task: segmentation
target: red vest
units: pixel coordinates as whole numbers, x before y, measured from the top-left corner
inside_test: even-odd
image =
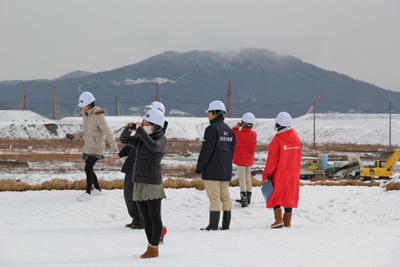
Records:
[[[257,143],[257,133],[250,128],[242,127],[242,129],[240,130],[234,126],[232,129],[235,133],[236,139],[236,144],[235,151],[233,159],[233,163],[237,165],[244,166],[253,166],[254,162],[255,151]]]
[[[264,182],[270,175],[275,189],[267,203],[267,208],[272,208],[278,205],[287,208],[297,208],[299,198],[300,174],[302,154],[302,147],[300,139],[294,129],[289,129],[289,130],[277,133],[269,145],[268,150],[268,155],[263,175],[261,176]]]

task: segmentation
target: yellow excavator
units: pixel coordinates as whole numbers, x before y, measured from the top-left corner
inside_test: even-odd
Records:
[[[375,161],[374,165],[372,166],[361,167],[360,170],[359,176],[365,178],[370,179],[376,177],[383,178],[387,178],[392,177],[394,173],[393,171],[400,156],[400,150],[393,152],[393,154],[388,158],[390,159],[384,160],[382,159]]]

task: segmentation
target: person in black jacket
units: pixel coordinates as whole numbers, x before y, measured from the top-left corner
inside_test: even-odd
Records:
[[[121,170],[121,172],[125,173],[124,186],[124,197],[126,205],[128,212],[132,219],[131,223],[125,225],[126,228],[137,229],[144,229],[143,217],[139,209],[137,202],[133,200],[133,192],[134,186],[132,178],[133,167],[135,160],[136,148],[131,146],[127,145],[120,150],[119,154],[118,154],[111,158],[111,163],[116,163],[119,159],[128,156]]]
[[[201,174],[204,181],[206,192],[210,202],[210,212],[209,225],[205,228],[201,228],[201,230],[218,230],[218,225],[220,216],[221,204],[222,201],[223,218],[221,230],[228,230],[231,219],[232,201],[229,192],[229,183],[232,177],[232,162],[236,143],[235,134],[231,128],[224,122],[225,105],[220,100],[215,100],[209,104],[207,112],[210,124],[205,130],[204,138],[197,164],[195,172]]]
[[[163,227],[161,216],[161,200],[166,197],[162,184],[161,162],[167,144],[167,140],[163,131],[165,120],[163,113],[158,110],[153,109],[148,111],[143,118],[143,125],[139,122],[136,123],[136,130],[129,130],[127,125],[120,137],[120,141],[125,144],[128,144],[136,148],[136,157],[133,169],[133,175],[134,189],[133,200],[138,202],[139,208],[143,215],[146,235],[149,244],[145,253],[140,256],[143,258],[149,258],[158,257],[159,254],[158,247],[162,233]],[[132,131],[136,131],[135,136],[130,136]]]

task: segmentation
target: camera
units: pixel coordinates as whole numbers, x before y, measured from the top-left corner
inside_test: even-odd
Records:
[[[66,138],[72,140],[73,139],[73,135],[69,134],[66,134]]]
[[[129,129],[127,130],[136,130],[136,126],[138,125],[134,124],[129,124],[127,128]]]
[[[243,122],[239,122],[239,127],[242,127],[243,126]]]

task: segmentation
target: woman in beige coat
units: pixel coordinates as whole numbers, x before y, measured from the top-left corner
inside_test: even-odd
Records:
[[[119,152],[114,136],[104,117],[106,110],[100,108],[95,105],[95,97],[89,92],[84,92],[80,95],[79,102],[79,106],[82,107],[83,121],[83,131],[69,135],[71,134],[66,135],[69,140],[76,139],[78,140],[83,138],[85,143],[83,149],[82,159],[85,159],[85,168],[87,187],[86,192],[81,195],[77,198],[80,201],[86,201],[91,199],[91,194],[96,195],[101,194],[101,190],[98,181],[97,177],[93,170],[95,163],[100,159],[104,159],[105,139],[109,141],[112,150],[115,154]],[[95,190],[91,192],[92,184],[94,184]]]

